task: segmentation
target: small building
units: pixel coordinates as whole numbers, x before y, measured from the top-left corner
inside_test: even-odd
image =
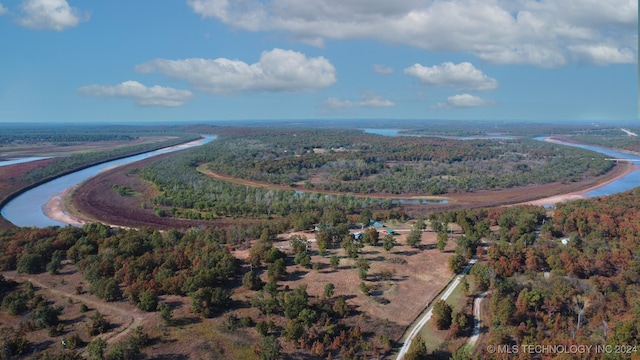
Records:
[[[381,223],[376,221],[371,220],[373,221],[370,221],[369,226],[378,229],[382,228],[385,226]]]

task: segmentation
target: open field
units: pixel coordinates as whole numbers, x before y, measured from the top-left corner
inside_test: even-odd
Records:
[[[317,255],[317,246],[312,242],[311,249],[316,255],[312,256],[312,263],[318,262],[322,265],[320,270],[307,269],[297,266],[294,278],[282,282],[292,288],[305,284],[310,295],[322,296],[325,284],[332,283],[336,286],[335,296],[355,296],[349,301],[355,308],[373,318],[393,324],[404,330],[424,308],[424,304],[435,296],[450,279],[453,275],[447,266],[447,261],[455,247],[455,240],[450,240],[444,252],[436,250],[436,232],[423,232],[420,249],[405,245],[407,233],[395,236],[395,241],[398,245],[394,246],[390,252],[386,252],[381,246],[365,246],[360,253],[360,257],[370,262],[370,267],[365,283],[372,286],[372,296],[366,296],[359,289],[360,280],[354,259],[346,257],[344,249],[329,249],[329,255],[336,255],[341,259],[339,269],[333,270],[329,264],[329,258]],[[288,241],[284,240],[273,245],[288,249]],[[389,301],[388,305],[377,302],[375,298],[383,298]],[[383,278],[382,272],[389,272],[393,275],[388,280]],[[313,234],[305,234],[311,239]],[[401,334],[396,333],[396,340]]]

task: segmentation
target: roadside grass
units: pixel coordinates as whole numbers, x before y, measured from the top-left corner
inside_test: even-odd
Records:
[[[437,330],[434,317],[432,317],[421,330],[419,334],[420,334],[425,342],[428,351],[431,353],[441,350],[449,351],[443,348],[447,345],[447,338],[449,334],[449,330]],[[466,307],[468,297],[463,294],[463,286],[461,281],[447,299],[446,303],[452,307],[454,313],[458,312]],[[468,275],[465,276],[469,284],[469,290],[471,294],[474,287],[473,279]],[[436,301],[440,299],[439,295]]]

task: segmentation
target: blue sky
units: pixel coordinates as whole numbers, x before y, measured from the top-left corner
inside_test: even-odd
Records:
[[[638,118],[638,0],[367,0],[81,0],[0,0],[0,122],[129,122],[233,120],[238,119],[320,119],[325,118],[559,120],[629,120]]]

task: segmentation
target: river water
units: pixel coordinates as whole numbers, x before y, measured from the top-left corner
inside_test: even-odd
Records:
[[[603,186],[586,193],[587,197],[605,196],[633,189],[640,186],[640,170],[636,170],[623,177]],[[588,145],[567,143],[558,141],[553,141],[553,143],[558,143],[569,146],[595,151],[606,155],[613,159],[623,159],[631,161],[634,165],[640,165],[640,156],[638,155],[625,153],[613,150]],[[544,141],[545,137],[535,138]]]
[[[82,182],[87,179],[96,175],[102,171],[115,167],[127,164],[154,156],[202,145],[216,139],[216,136],[206,136],[203,140],[199,141],[158,150],[107,162],[84,169],[55,179],[25,192],[10,201],[1,211],[2,216],[12,223],[18,226],[32,226],[36,227],[59,226],[68,225],[45,216],[46,209],[45,208],[47,202],[54,196]]]

